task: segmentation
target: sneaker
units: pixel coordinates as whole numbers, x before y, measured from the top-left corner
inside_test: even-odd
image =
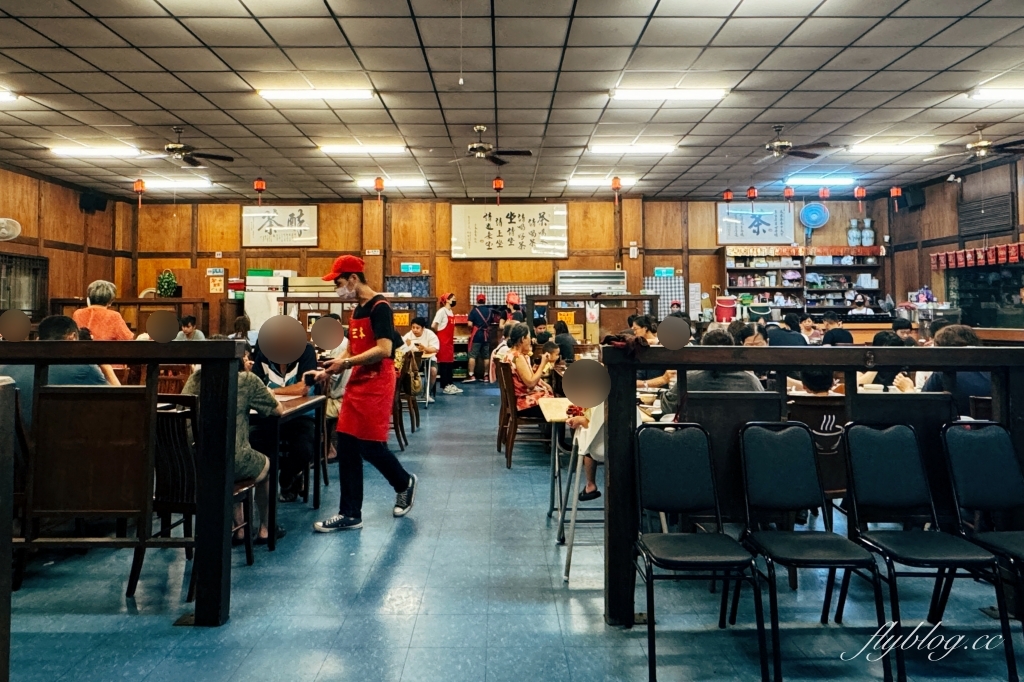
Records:
[[[362,522],[361,518],[355,518],[339,514],[323,521],[319,521],[314,523],[313,527],[316,532],[328,533],[362,528]]]
[[[444,388],[442,392],[446,395],[454,395],[463,392],[454,386],[454,384],[450,384]]]
[[[401,517],[406,515],[412,508],[417,484],[417,477],[412,474],[407,488],[404,492],[397,493],[393,513],[394,517]]]
[[[426,403],[429,404],[434,403],[435,401],[433,397],[433,396],[428,395],[426,398]]]
[[[474,376],[468,378],[463,381],[464,384],[477,382],[477,378]]]
[[[460,388],[454,384],[450,385],[454,390],[454,393],[459,394],[464,393],[463,389]]]

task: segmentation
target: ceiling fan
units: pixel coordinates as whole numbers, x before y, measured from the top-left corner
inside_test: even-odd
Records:
[[[482,140],[482,134],[487,131],[487,126],[481,125],[476,125],[473,129],[478,135],[478,141],[471,143],[467,146],[467,151],[464,157],[450,162],[451,163],[459,163],[468,158],[484,159],[498,166],[506,165],[508,161],[501,157],[508,156],[532,156],[532,151],[528,150],[504,149],[496,149],[493,145]]]
[[[181,136],[184,131],[183,126],[175,126],[171,129],[177,134],[177,141],[174,143],[169,143],[164,146],[164,151],[173,158],[182,161],[189,166],[194,167],[205,167],[201,160],[211,160],[225,162],[234,162],[234,157],[223,155],[200,152],[195,151],[195,148],[181,142]]]
[[[753,163],[760,164],[770,160],[789,156],[807,159],[816,159],[821,155],[808,150],[831,148],[830,144],[826,142],[818,142],[800,145],[794,145],[790,142],[782,139],[781,135],[785,126],[777,124],[772,127],[776,135],[773,139],[764,145],[765,150],[771,152]]]
[[[922,159],[926,162],[961,156],[967,156],[966,160],[983,159],[993,154],[1024,154],[1024,139],[998,144],[994,144],[982,136],[983,126],[977,126],[977,141],[965,145],[965,151],[956,152]]]

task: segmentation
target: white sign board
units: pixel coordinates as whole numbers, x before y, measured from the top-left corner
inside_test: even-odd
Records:
[[[290,206],[266,206],[243,206],[242,215],[242,247],[316,247],[318,243],[318,230],[317,209],[316,205]]]
[[[717,203],[717,244],[722,245],[731,245],[790,244],[794,243],[795,212],[788,202],[749,202],[737,201],[729,204]]]
[[[567,238],[567,204],[512,204],[504,206],[488,205],[454,204],[452,208],[452,234],[451,257],[455,259],[564,259],[568,257]]]

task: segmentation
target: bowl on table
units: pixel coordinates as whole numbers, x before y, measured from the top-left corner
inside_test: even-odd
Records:
[[[649,406],[653,405],[657,398],[657,395],[652,393],[641,393],[638,397],[642,404]]]

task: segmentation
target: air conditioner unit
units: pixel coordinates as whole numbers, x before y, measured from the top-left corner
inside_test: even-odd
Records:
[[[589,295],[593,294],[624,295],[629,293],[627,287],[627,273],[623,270],[558,270],[556,278],[556,294],[560,296],[582,294]]]

